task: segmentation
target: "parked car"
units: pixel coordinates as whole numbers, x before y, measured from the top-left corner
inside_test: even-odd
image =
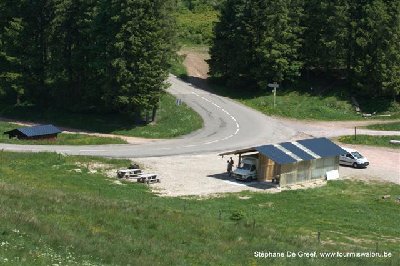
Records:
[[[365,157],[357,151],[356,150],[342,147],[342,149],[346,151],[346,153],[339,156],[339,163],[342,165],[347,165],[351,166],[355,168],[366,168],[369,164],[369,162],[366,157]]]

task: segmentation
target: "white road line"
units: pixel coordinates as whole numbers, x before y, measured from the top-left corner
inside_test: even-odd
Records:
[[[207,145],[221,141],[219,140],[216,140],[212,141],[204,143],[206,145]]]
[[[79,150],[79,152],[94,152],[92,151],[96,152],[96,151],[100,152],[101,151],[102,152],[107,150]]]
[[[210,141],[202,144],[207,145],[223,140],[221,141],[227,140],[233,137],[238,134],[240,130],[240,126],[238,123],[236,118],[223,108],[212,101],[194,92],[191,93],[199,97],[205,101],[212,104],[213,105],[229,116],[236,124],[236,128],[237,128],[234,134],[231,135],[219,140]],[[183,146],[186,147],[194,147],[190,145],[186,145],[188,146]]]
[[[182,147],[185,147],[186,148],[198,146],[193,144],[191,145],[186,145]]]

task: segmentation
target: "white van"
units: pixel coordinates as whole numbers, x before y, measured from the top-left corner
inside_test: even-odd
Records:
[[[362,155],[357,151],[356,150],[343,147],[341,148],[347,152],[344,154],[340,155],[339,159],[339,163],[342,165],[349,165],[355,168],[365,168],[369,165],[369,161]]]
[[[257,179],[257,173],[258,159],[250,156],[248,156],[243,157],[240,164],[237,168],[237,169],[233,171],[233,175],[235,179],[244,181],[251,181]]]

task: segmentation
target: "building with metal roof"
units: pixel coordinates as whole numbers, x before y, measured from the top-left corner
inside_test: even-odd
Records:
[[[312,139],[308,139],[282,143],[265,145],[228,152],[220,154],[221,156],[228,155],[239,155],[239,163],[246,154],[258,155],[258,160],[257,173],[259,181],[269,181],[278,183],[282,186],[316,180],[317,179],[325,179],[329,175],[338,176],[339,162],[339,155],[346,153],[343,149],[328,139],[324,138],[316,138]]]
[[[50,124],[48,125],[41,125],[29,127],[23,127],[12,130],[3,133],[9,135],[9,138],[28,139],[52,139],[56,138],[58,134],[62,132],[61,130],[54,126]]]

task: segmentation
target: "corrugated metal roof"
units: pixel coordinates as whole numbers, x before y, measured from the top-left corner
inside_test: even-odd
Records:
[[[315,158],[305,151],[296,146],[290,142],[280,143],[281,147],[282,146],[299,157],[303,160],[310,160],[315,159]]]
[[[333,142],[326,138],[317,138],[313,139],[309,139],[296,141],[299,143],[316,154],[322,157],[330,157],[337,156],[341,154],[344,154],[345,152],[342,148],[335,144]]]
[[[264,145],[255,148],[257,151],[266,156],[275,162],[279,164],[287,164],[297,162],[297,160],[272,145]]]
[[[20,132],[28,137],[39,136],[56,134],[61,133],[61,130],[54,126],[50,124],[48,125],[42,125],[30,127],[25,127],[16,129],[17,131],[21,131]]]
[[[346,152],[343,149],[328,139],[324,138],[315,138],[313,139],[300,140],[295,142],[286,142],[278,144],[272,145],[265,145],[252,148],[238,150],[221,154],[219,155],[240,154],[256,151],[266,156],[272,160],[279,164],[287,164],[296,162],[300,161],[304,161],[322,158],[337,156]]]

